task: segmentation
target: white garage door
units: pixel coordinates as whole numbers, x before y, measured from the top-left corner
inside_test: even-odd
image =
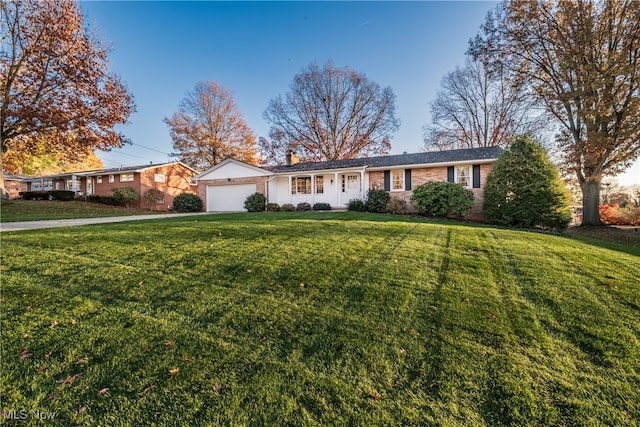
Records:
[[[240,184],[236,185],[207,186],[206,205],[207,212],[218,212],[222,211],[231,212],[244,210],[244,203],[247,197],[248,196],[256,192],[256,184]]]

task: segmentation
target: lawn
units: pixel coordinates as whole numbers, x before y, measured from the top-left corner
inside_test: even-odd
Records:
[[[0,221],[5,222],[68,219],[95,217],[105,217],[147,214],[157,213],[152,211],[101,204],[75,200],[71,201],[43,200],[45,201],[27,200],[2,200],[0,204]]]
[[[34,415],[56,413],[52,425],[128,426],[133,425],[460,425],[638,425],[640,421],[640,261],[639,256],[561,236],[411,218],[355,213],[309,213],[237,214],[175,218],[60,229],[2,233],[2,357],[0,363],[3,422],[22,413],[36,426]]]

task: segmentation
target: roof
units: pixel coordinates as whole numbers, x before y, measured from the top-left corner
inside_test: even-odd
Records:
[[[387,168],[416,165],[441,164],[451,164],[465,162],[484,162],[497,159],[504,149],[498,147],[485,147],[481,148],[464,149],[394,155],[351,159],[299,163],[291,166],[282,165],[265,167],[266,169],[276,173],[299,172],[322,170],[365,167],[372,168]]]
[[[125,166],[114,168],[108,168],[91,170],[67,172],[43,176],[42,178],[49,178],[64,177],[73,175],[80,176],[89,176],[104,175],[137,172],[143,172],[144,170],[175,164],[179,164],[197,173],[198,171],[181,162],[165,162],[167,163],[150,164],[131,166]],[[29,178],[32,179],[42,179],[40,178]]]

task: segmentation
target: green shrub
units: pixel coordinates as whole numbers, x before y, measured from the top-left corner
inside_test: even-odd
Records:
[[[51,197],[48,191],[26,191],[24,192],[19,192],[19,195],[25,200],[49,200]]]
[[[314,211],[325,210],[330,210],[332,209],[330,204],[326,203],[315,203],[312,208]]]
[[[270,212],[278,212],[281,210],[280,206],[276,203],[267,203],[266,208],[267,211]]]
[[[306,202],[301,202],[303,203],[298,203],[298,205],[296,207],[296,211],[310,211],[312,207],[311,206],[310,204]]]
[[[181,213],[194,212],[201,212],[203,209],[203,203],[202,199],[198,196],[194,194],[188,193],[181,193],[174,198],[173,203],[173,211]]]
[[[73,200],[75,196],[75,192],[74,191],[64,190],[52,190],[48,192],[54,199],[62,201],[68,201]]]
[[[281,207],[281,211],[286,211],[288,212],[295,211],[295,207],[291,204],[283,204]]]
[[[117,187],[112,189],[114,199],[120,204],[122,204],[126,206],[130,203],[140,198],[140,194],[135,188],[128,186],[124,187]]]
[[[105,204],[114,206],[119,204],[119,202],[112,196],[91,195],[87,196],[86,195],[86,200],[90,202]]]
[[[366,211],[380,213],[385,212],[387,204],[391,198],[389,193],[387,191],[380,189],[368,189],[367,196],[365,206]]]
[[[364,212],[366,209],[365,202],[359,199],[351,199],[347,204],[347,210],[352,211],[360,212]]]
[[[499,157],[488,176],[484,190],[484,208],[487,220],[491,223],[529,228],[538,227],[562,230],[566,228],[571,220],[570,195],[560,176],[557,168],[549,159],[544,149],[528,135],[517,137]]]
[[[466,213],[474,204],[474,196],[472,191],[464,188],[461,185],[449,182],[428,182],[414,188],[411,200],[417,211],[428,216],[439,217],[445,217],[449,215],[455,215],[463,218]]]
[[[398,215],[402,215],[407,213],[407,202],[402,199],[392,197],[388,203],[387,202],[386,211],[389,213]]]
[[[257,192],[248,196],[244,203],[244,208],[249,212],[261,212],[265,210],[266,202],[266,197],[261,193]]]

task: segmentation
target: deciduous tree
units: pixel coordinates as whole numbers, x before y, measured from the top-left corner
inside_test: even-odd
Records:
[[[251,164],[257,164],[259,160],[255,136],[244,120],[236,105],[231,93],[228,89],[212,81],[196,83],[194,91],[188,92],[180,104],[178,111],[171,117],[163,120],[169,126],[171,135],[176,152],[172,155],[188,165],[199,170],[203,170],[215,165],[228,158],[233,158]]]
[[[295,76],[287,94],[271,100],[264,114],[264,119],[271,123],[270,136],[271,140],[261,139],[261,149],[264,155],[272,160],[283,158],[287,150],[292,149],[304,160],[315,161],[356,158],[360,156],[387,154],[391,146],[389,141],[392,135],[399,127],[399,121],[395,116],[395,97],[390,87],[382,88],[363,74],[346,67],[340,68],[329,62],[320,68],[315,62]]]
[[[124,145],[126,138],[114,129],[114,125],[126,123],[130,114],[135,110],[133,99],[120,79],[108,70],[108,50],[83,23],[83,15],[76,2],[71,0],[6,0],[0,2],[0,149],[2,153],[11,148],[20,137],[34,138],[46,134],[49,150],[63,153],[84,152],[93,149],[106,150]]]
[[[427,150],[444,150],[460,148],[473,148],[495,146],[505,147],[517,134],[534,133],[545,127],[540,112],[536,110],[534,103],[521,82],[509,80],[502,66],[490,63],[484,58],[468,58],[463,68],[458,67],[443,78],[440,89],[430,106],[433,123],[424,127],[424,143]]]
[[[640,155],[640,2],[632,0],[588,1],[527,1],[504,2],[496,10],[496,15],[489,15],[481,34],[472,42],[470,52],[477,56],[490,54],[498,62],[508,67],[514,75],[527,81],[540,101],[562,126],[557,139],[558,147],[562,154],[564,167],[576,175],[583,194],[583,224],[601,224],[598,209],[600,185],[603,176],[615,174],[623,170]]]

